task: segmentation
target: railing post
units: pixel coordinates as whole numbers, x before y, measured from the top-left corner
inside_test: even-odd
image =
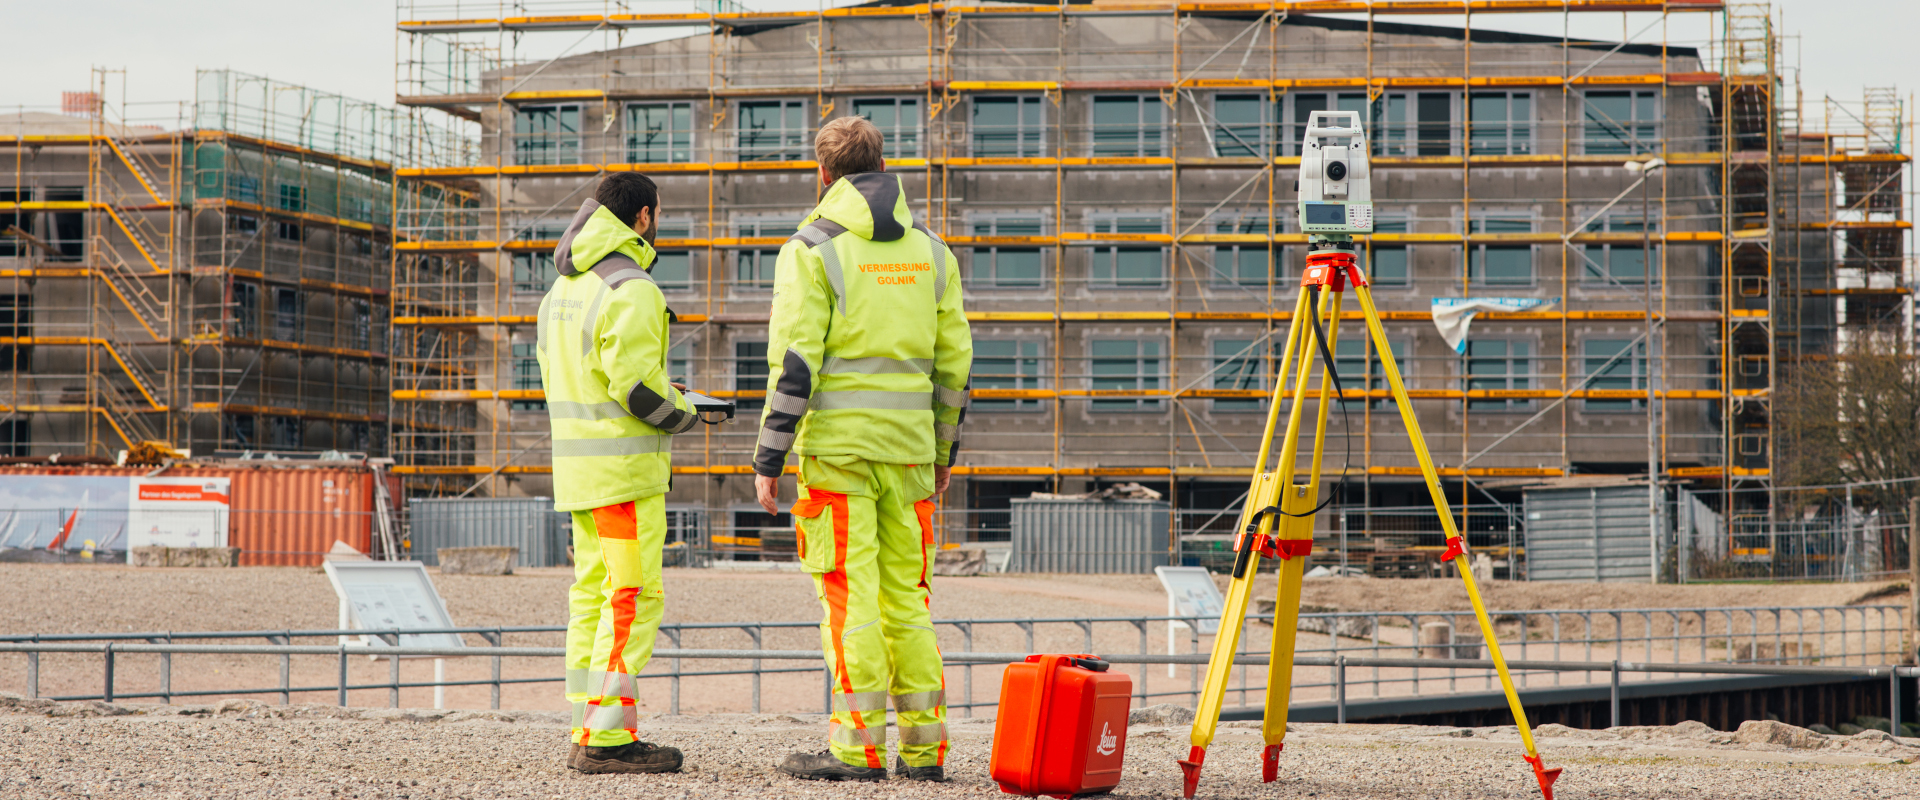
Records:
[[[280,681],[280,705],[290,705],[290,654],[282,653],[280,657],[279,673]],[[281,645],[290,644],[290,636],[286,635],[267,636],[270,643]]]
[[[348,657],[345,644],[340,644],[339,648],[338,665],[338,705],[343,708],[348,706]]]
[[[390,671],[390,708],[400,708],[400,659],[397,655],[389,654]]]
[[[108,642],[105,647],[104,654],[104,679],[103,702],[110,703],[114,700],[113,690],[115,666],[115,656],[113,648],[113,642]]]
[[[762,699],[762,661],[755,658],[752,662],[752,712],[756,714],[761,713]],[[755,651],[763,649],[763,626],[758,626],[742,627],[753,640]]]
[[[39,652],[28,652],[27,657],[27,697],[32,698],[39,698]]]
[[[669,713],[676,716],[681,713],[680,699],[681,693],[681,658],[671,658],[670,697],[670,708]],[[664,631],[676,650],[681,647],[681,630],[677,627]]]
[[[1139,705],[1144,708],[1148,703],[1147,677],[1149,672],[1148,664],[1142,663],[1138,665],[1139,676],[1137,697],[1139,698]],[[1143,656],[1147,655],[1149,646],[1148,635],[1148,622],[1143,619],[1132,621],[1139,633],[1139,654]]]
[[[1336,659],[1335,672],[1336,706],[1336,721],[1340,724],[1346,724],[1347,688],[1346,673],[1346,656],[1340,656]]]
[[[971,719],[974,715],[973,681],[974,673],[974,665],[970,660],[965,666],[963,672],[964,699],[966,706],[966,716]],[[964,652],[973,653],[972,623],[962,623],[961,628],[963,634]]]
[[[1611,662],[1610,677],[1610,727],[1618,727],[1621,723],[1620,688],[1621,672],[1621,662],[1617,658]]]
[[[499,710],[501,701],[501,691],[502,657],[496,654],[491,657],[491,709]],[[490,633],[481,633],[482,637],[494,648],[502,647],[503,633],[500,628],[496,628]]]
[[[1899,671],[1898,666],[1889,669],[1889,697],[1890,709],[1889,713],[1890,725],[1890,733],[1895,736],[1901,735],[1901,713]]]

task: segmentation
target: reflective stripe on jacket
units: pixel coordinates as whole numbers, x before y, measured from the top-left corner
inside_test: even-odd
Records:
[[[804,456],[851,455],[882,463],[950,465],[957,448],[966,402],[973,347],[963,308],[957,262],[943,241],[912,219],[898,177],[876,172],[851,175],[836,181],[779,255],[768,346],[770,374],[754,466],[760,475],[779,475],[789,451]]]
[[[611,212],[589,199],[574,217],[555,251],[555,266],[560,275],[543,300],[539,311],[537,355],[551,423],[555,509],[562,511],[587,510],[663,494],[670,484],[670,435],[690,429],[699,421],[690,404],[669,384],[666,363],[671,313],[649,273],[655,251]]]

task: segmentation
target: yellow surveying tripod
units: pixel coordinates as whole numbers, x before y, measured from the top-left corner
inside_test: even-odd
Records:
[[[1185,797],[1194,797],[1207,747],[1213,741],[1253,584],[1262,559],[1280,558],[1263,727],[1262,777],[1274,782],[1285,735],[1303,570],[1312,546],[1315,513],[1325,504],[1317,504],[1330,398],[1338,391],[1334,359],[1343,292],[1350,285],[1355,295],[1446,536],[1444,560],[1455,562],[1504,690],[1531,765],[1546,800],[1552,800],[1552,786],[1561,769],[1545,769],[1466,558],[1466,552],[1390,348],[1364,274],[1357,265],[1350,235],[1315,236],[1276,377],[1272,400],[1247,499],[1238,522],[1233,573],[1192,731],[1190,757],[1182,762]],[[1314,352],[1327,367],[1318,384],[1311,459],[1304,482],[1296,484],[1295,468]],[[1284,398],[1291,400],[1285,434],[1271,470],[1267,463]],[[1298,366],[1290,395],[1285,393],[1290,370]]]

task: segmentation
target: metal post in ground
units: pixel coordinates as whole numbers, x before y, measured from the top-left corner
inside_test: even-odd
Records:
[[[113,690],[115,666],[115,655],[112,642],[108,642],[105,647],[104,656],[104,681],[103,702],[111,703],[114,699]]]
[[[1901,706],[1899,672],[1898,667],[1889,669],[1889,687],[1890,718],[1889,732],[1896,737],[1901,734]]]
[[[348,704],[348,658],[346,647],[343,643],[339,646],[338,665],[338,706],[345,708]]]
[[[752,664],[752,713],[761,713],[762,686],[761,682],[762,678],[761,671],[763,662],[759,659],[753,659]],[[764,630],[762,626],[755,626],[745,629],[753,640],[755,650],[764,649],[763,642],[763,634]]]
[[[1346,724],[1347,689],[1346,672],[1346,656],[1341,656],[1336,659],[1335,671],[1336,717],[1337,724]]]
[[[39,652],[29,652],[28,657],[27,696],[33,698],[39,698]]]
[[[160,653],[160,695],[163,704],[171,704],[171,653]],[[171,636],[167,637],[149,637],[148,642],[154,644],[171,644]]]
[[[1617,727],[1621,725],[1620,687],[1621,669],[1621,661],[1615,660],[1611,663],[1610,676],[1610,727]]]
[[[280,705],[290,705],[290,654],[282,653],[280,657],[279,671],[280,681]],[[290,636],[269,636],[267,641],[279,645],[286,645],[290,643]]]
[[[388,655],[390,666],[390,708],[400,708],[400,658],[396,655]]]
[[[973,687],[974,665],[970,660],[963,669],[964,698],[966,705],[966,716],[971,719],[974,715],[973,706]],[[969,653],[973,652],[973,640],[971,623],[962,623],[961,628],[963,635],[964,651]]]
[[[671,659],[670,698],[670,715],[680,715],[681,675],[681,659],[677,658]],[[681,631],[677,628],[666,630],[666,634],[676,650],[681,647]]]
[[[502,659],[498,654],[491,657],[491,709],[496,710],[500,709],[501,695],[501,677]],[[497,648],[502,646],[503,632],[497,628],[490,632],[484,632],[480,635],[493,647]]]

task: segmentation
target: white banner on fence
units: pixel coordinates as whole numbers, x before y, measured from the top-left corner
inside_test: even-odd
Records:
[[[135,477],[129,479],[128,506],[128,543],[129,547],[152,546],[183,547],[223,547],[227,545],[230,502],[230,478]]]

